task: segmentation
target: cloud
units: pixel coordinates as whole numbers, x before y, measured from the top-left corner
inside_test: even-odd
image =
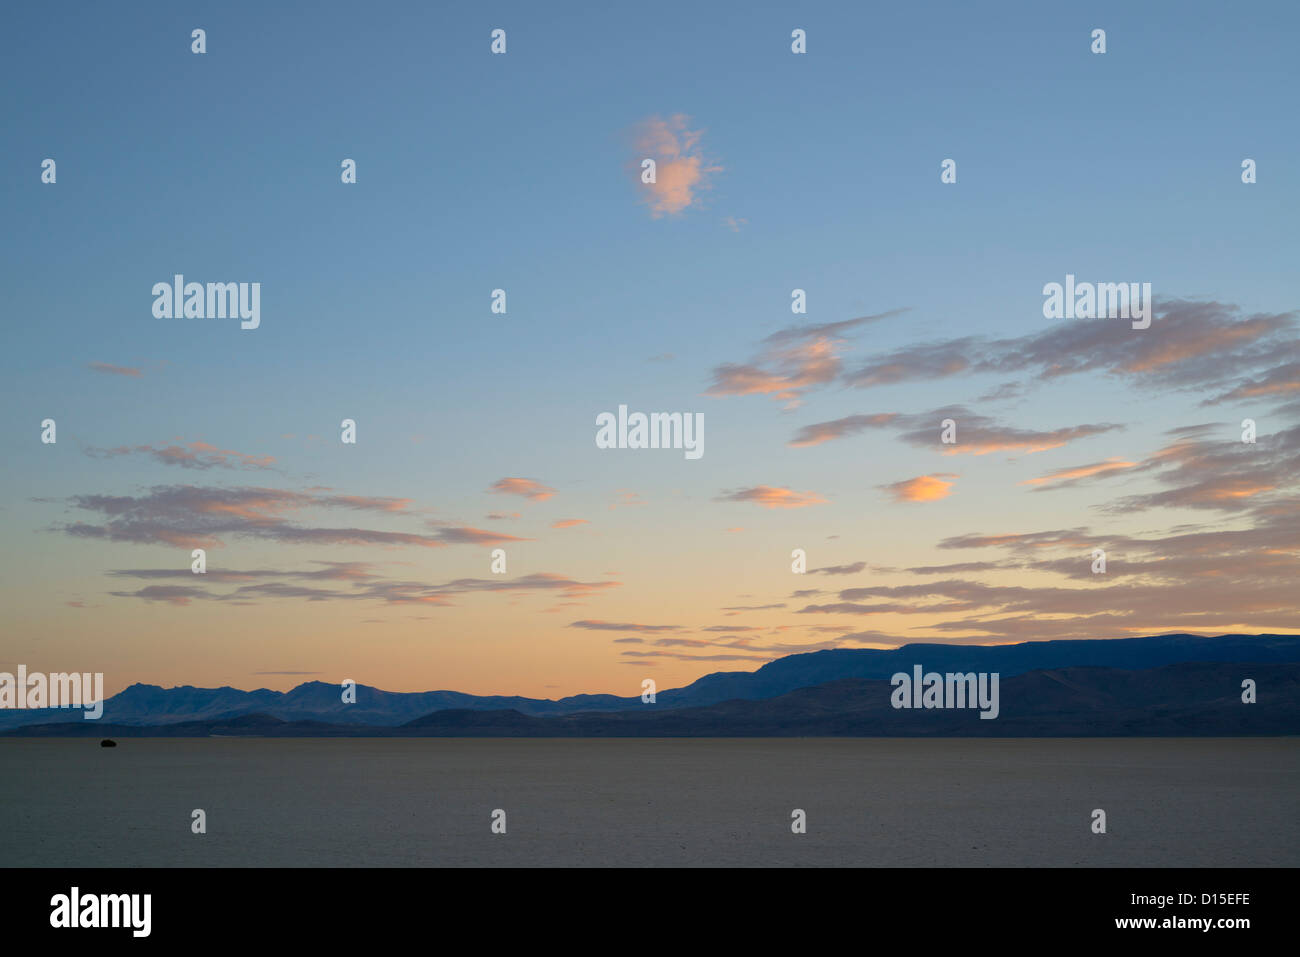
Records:
[[[757,645],[754,638],[745,637],[719,641],[677,637],[659,638],[649,642],[650,650],[627,650],[620,652],[621,656],[640,660],[663,658],[674,660],[710,662],[723,661],[750,661],[758,663],[766,662],[785,655],[806,653],[843,647],[848,640],[857,643],[856,635],[851,634],[834,639],[812,642],[771,642]],[[718,649],[712,654],[685,653],[677,650],[662,650],[679,648],[694,649]]]
[[[738,661],[764,663],[771,660],[773,656],[764,656],[733,654],[695,655],[657,651],[639,652],[625,651],[621,655],[638,658],[638,660],[624,663],[643,667],[656,664],[654,660],[644,660],[663,658],[682,661],[718,662]]]
[[[500,479],[491,486],[489,491],[502,494],[518,495],[533,501],[544,501],[550,498],[555,494],[555,490],[533,479],[508,477]]]
[[[925,502],[946,498],[953,483],[945,480],[959,477],[950,473],[941,473],[934,475],[925,475],[891,484],[879,486],[891,494],[897,502]]]
[[[841,575],[861,573],[867,566],[867,562],[861,561],[852,564],[840,565],[811,569],[807,572],[811,574]]]
[[[1084,479],[1100,477],[1108,477],[1136,467],[1136,463],[1126,461],[1117,457],[1113,457],[1102,462],[1097,462],[1079,466],[1059,468],[1039,477],[1028,479],[1018,484],[1037,486],[1036,491],[1076,486]]]
[[[270,455],[259,456],[221,449],[201,440],[182,444],[125,446],[109,449],[86,448],[86,455],[98,458],[110,458],[128,455],[146,455],[163,464],[193,469],[226,468],[237,469],[271,469],[276,460]]]
[[[406,498],[345,495],[323,496],[317,500],[322,505],[360,510],[396,513],[406,510],[413,500]]]
[[[575,527],[582,524],[588,524],[589,520],[572,518],[568,519],[558,520],[552,523],[551,528],[556,529]]]
[[[1030,374],[1042,381],[1088,372],[1102,372],[1143,385],[1171,389],[1202,388],[1225,382],[1282,359],[1300,359],[1294,313],[1242,315],[1236,306],[1217,302],[1173,300],[1155,303],[1153,325],[1147,330],[1133,330],[1129,324],[1110,320],[1081,320],[1054,322],[1041,332],[1017,338],[997,340],[967,337],[915,345],[871,357],[843,378],[847,385],[865,388],[910,381],[931,381],[963,373]]]
[[[466,528],[443,528],[433,535],[355,527],[309,527],[290,520],[290,514],[312,509],[358,509],[385,513],[400,512],[407,499],[336,495],[260,487],[229,488],[186,486],[153,486],[144,496],[77,495],[67,501],[74,507],[100,515],[100,523],[73,522],[56,528],[75,537],[138,544],[165,544],[189,548],[219,546],[230,536],[267,540],[286,544],[444,547],[456,543],[483,544],[488,533]]]
[[[1008,559],[908,568],[908,573],[945,576],[930,583],[847,588],[838,592],[835,601],[806,605],[798,614],[868,616],[884,614],[933,615],[939,620],[923,629],[984,640],[1102,637],[1240,629],[1253,631],[1290,630],[1300,627],[1294,584],[1300,577],[1300,523],[1295,522],[1300,497],[1282,490],[1276,496],[1232,513],[1232,527],[1180,525],[1168,532],[1135,536],[1085,528],[961,535],[942,540],[938,547],[995,549],[1007,553]],[[1044,575],[1059,576],[1077,587],[1032,584],[1003,585],[952,577],[961,573],[999,572],[1018,569],[1017,582],[1039,582]],[[1092,550],[1100,546],[1107,551],[1107,573],[1094,575]]]
[[[142,377],[143,373],[140,368],[132,367],[124,367],[110,364],[98,361],[93,361],[88,364],[87,368],[96,371],[108,374],[131,377]]]
[[[204,577],[208,586],[239,584],[231,591],[219,591],[212,587],[161,585],[149,585],[135,591],[112,591],[113,596],[184,605],[198,599],[247,605],[264,599],[319,601],[376,601],[391,604],[415,604],[434,607],[451,606],[455,597],[483,593],[519,594],[555,592],[565,598],[585,597],[618,587],[620,582],[584,582],[556,573],[535,573],[514,579],[459,579],[439,584],[382,579],[367,572],[356,574],[329,574],[360,563],[319,563],[334,567],[321,570],[265,570],[233,571],[211,570]],[[188,569],[129,569],[128,569],[109,573],[119,577],[154,578],[172,578],[192,575]],[[295,584],[304,579],[314,580],[312,585]]]
[[[513,542],[531,541],[531,539],[522,538],[506,534],[464,526],[441,526],[435,533],[435,538],[439,541],[448,544],[469,544],[486,546],[503,544]]]
[[[1255,443],[1242,443],[1236,430],[1215,430],[1208,426],[1193,426],[1173,431],[1175,440],[1145,460],[1135,471],[1153,472],[1158,483],[1169,487],[1162,491],[1133,495],[1103,505],[1103,510],[1123,513],[1162,507],[1175,507],[1240,512],[1274,501],[1284,505],[1288,500],[1283,490],[1295,488],[1300,480],[1300,425],[1277,433],[1258,436]],[[1212,430],[1219,434],[1210,438]]]
[[[1121,425],[1110,423],[1085,424],[1045,430],[1019,428],[1003,425],[988,417],[976,414],[961,406],[955,406],[933,411],[924,417],[912,416],[906,418],[915,428],[898,436],[901,440],[917,447],[935,447],[944,455],[970,454],[983,455],[998,452],[1034,453],[1062,447],[1073,441],[1122,429]],[[955,444],[941,444],[939,440],[939,424],[945,419],[952,419],[956,426]]]
[[[1284,398],[1293,395],[1300,394],[1300,362],[1289,362],[1269,370],[1257,377],[1243,379],[1228,391],[1221,394],[1202,401],[1201,406],[1209,406],[1227,402],[1233,402],[1272,397]]]
[[[636,125],[633,131],[633,148],[636,154],[630,165],[643,189],[643,200],[650,208],[652,217],[658,218],[664,215],[676,215],[699,203],[699,192],[710,187],[710,178],[724,169],[706,159],[699,148],[703,130],[688,130],[689,118],[680,113],[666,118],[652,116]],[[644,158],[654,159],[656,166],[656,182],[647,184],[641,182],[641,164]]]
[[[188,605],[193,599],[205,599],[210,597],[209,593],[201,588],[181,586],[156,585],[144,587],[134,592],[110,592],[111,595],[119,597],[133,597],[150,602],[161,602],[181,606]]]
[[[802,427],[788,444],[792,447],[808,447],[852,435],[869,428],[879,428],[889,424],[898,418],[897,413],[882,413],[873,415],[854,415]]]
[[[940,541],[936,547],[943,549],[998,547],[1008,548],[1021,552],[1028,550],[1063,546],[1083,548],[1089,545],[1090,533],[1085,527],[1065,530],[1051,530],[1031,533],[971,534],[949,537]]]
[[[603,631],[647,633],[654,633],[681,630],[679,625],[651,625],[635,623],[624,623],[595,620],[582,620],[573,622],[568,627],[590,630]]]
[[[204,582],[229,583],[253,582],[262,579],[286,578],[291,579],[348,582],[358,582],[377,578],[370,563],[315,560],[309,563],[323,567],[311,569],[253,569],[209,568],[204,575]],[[194,579],[194,574],[189,567],[159,569],[121,569],[109,571],[109,576],[147,579]]]
[[[648,502],[639,493],[631,490],[621,489],[616,490],[618,496],[618,500],[607,507],[611,510],[621,507],[628,507],[645,505]]]
[[[871,415],[855,415],[802,427],[788,444],[792,447],[807,447],[842,438],[869,429],[892,427],[904,429],[899,435],[900,440],[917,447],[932,448],[946,455],[968,454],[983,455],[998,452],[1034,453],[1061,447],[1073,441],[1121,429],[1121,425],[1110,423],[1085,424],[1046,430],[1016,428],[976,413],[963,406],[948,406],[919,414],[880,413]],[[955,424],[955,443],[941,443],[941,424],[950,418]]]
[[[787,488],[762,485],[754,487],[736,490],[725,493],[719,497],[718,501],[749,502],[768,508],[799,508],[822,504],[826,504],[827,500],[812,492],[797,492]]]
[[[833,382],[843,372],[839,352],[845,342],[840,335],[860,326],[899,314],[902,309],[830,323],[797,325],[785,328],[767,337],[761,352],[747,363],[723,363],[713,369],[713,381],[704,394],[715,397],[741,395],[769,395],[786,403],[787,408],[796,407],[807,390]]]

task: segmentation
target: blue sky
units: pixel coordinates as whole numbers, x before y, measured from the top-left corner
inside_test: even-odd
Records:
[[[845,4],[667,4],[588,11],[582,5],[234,4],[47,5],[7,11],[0,71],[7,96],[1,192],[10,310],[2,351],[7,459],[3,477],[4,585],[26,597],[12,624],[26,641],[79,628],[52,605],[93,599],[127,634],[177,626],[133,614],[194,611],[104,596],[107,570],[165,560],[149,545],[68,542],[60,508],[30,499],[130,493],[175,481],[336,488],[358,495],[409,497],[448,520],[482,528],[493,480],[527,475],[557,490],[552,518],[586,517],[584,546],[519,545],[531,571],[589,563],[588,577],[616,567],[650,610],[678,585],[658,578],[673,563],[692,581],[726,558],[741,568],[798,540],[871,542],[876,554],[931,546],[943,533],[1019,521],[1064,528],[1097,503],[1083,491],[1001,499],[1010,481],[984,456],[954,468],[886,437],[800,449],[786,443],[802,425],[884,410],[913,414],[975,399],[1015,375],[912,380],[870,391],[832,382],[790,410],[764,396],[704,397],[720,366],[756,357],[765,337],[791,325],[790,289],[808,290],[810,324],[905,310],[855,330],[844,362],[960,336],[1015,339],[1043,331],[1041,285],[1065,278],[1151,282],[1157,298],[1233,304],[1242,316],[1296,309],[1298,137],[1294,114],[1300,13],[1293,4],[921,4],[884,8]],[[1121,421],[1123,428],[1025,473],[1112,457],[1141,462],[1168,429],[1204,422],[1194,385],[1162,391],[1101,374],[978,410],[1029,429]],[[652,216],[632,175],[637,130],[653,118],[684,117],[713,173],[679,214]],[[706,412],[704,460],[601,454],[592,443],[594,415],[617,407]],[[192,281],[261,281],[262,327],[153,318],[149,288],[179,271]],[[814,491],[845,508],[764,513],[763,545],[705,547],[697,535],[752,523],[719,493],[760,484]],[[271,475],[181,471],[144,456],[90,456],[86,452],[180,439],[277,460]],[[879,485],[958,470],[968,497],[930,527],[882,504]],[[525,687],[457,665],[477,691]],[[215,654],[203,672],[238,683],[241,664]],[[359,446],[342,450],[334,438],[342,417],[359,421]],[[33,442],[44,417],[60,422],[57,452]],[[567,691],[611,671],[560,670]],[[650,506],[609,510],[623,489],[637,490]],[[148,644],[130,669],[163,675]],[[490,315],[489,293],[507,289],[508,315]],[[507,30],[508,54],[489,54],[489,32]],[[808,31],[808,54],[790,54],[792,28]],[[1242,158],[1257,160],[1259,183],[1240,183]],[[39,182],[44,157],[58,161],[57,185]],[[358,183],[339,183],[343,158],[357,160]],[[207,30],[207,54],[190,53],[192,28]],[[939,183],[944,158],[958,162],[957,184]],[[1106,29],[1107,53],[1091,54],[1089,32]],[[92,362],[140,371],[127,377],[88,370]],[[409,651],[396,642],[387,652],[391,675]],[[1260,430],[1293,427],[1291,412]],[[439,555],[448,577],[467,573]]]

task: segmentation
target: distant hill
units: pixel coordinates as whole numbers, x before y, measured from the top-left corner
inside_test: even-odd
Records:
[[[707,675],[684,687],[658,691],[655,704],[662,709],[703,707],[734,699],[766,700],[800,689],[846,679],[880,680],[920,663],[928,670],[997,672],[1005,679],[1031,671],[1089,666],[1134,670],[1184,662],[1300,662],[1300,636],[1266,635],[1228,635],[1215,637],[1174,634],[1139,638],[1092,640],[1059,640],[988,646],[917,643],[890,650],[842,649],[790,655],[771,662],[752,672],[724,672]],[[644,707],[638,695],[625,697],[603,694],[585,694],[553,700],[510,696],[479,696],[452,691],[392,692],[357,684],[355,705],[342,703],[339,684],[312,681],[285,692],[184,686],[167,689],[138,683],[105,700],[104,718],[86,725],[153,725],[199,721],[226,721],[242,715],[260,714],[283,720],[398,727],[424,715],[447,710],[484,711],[510,710],[529,717],[561,716],[587,712],[641,712]],[[71,712],[59,709],[17,710],[0,710],[0,730],[31,724],[67,722]]]
[[[441,709],[396,727],[285,720],[264,713],[146,727],[83,721],[28,726],[5,732],[8,737],[186,737],[220,735],[271,737],[582,737],[909,736],[1219,736],[1300,734],[1300,663],[1181,662],[1141,671],[1085,666],[1032,671],[1000,681],[1000,716],[994,720],[980,720],[978,710],[925,710],[893,709],[889,680],[842,678],[765,699],[732,699],[701,707],[675,708],[638,703],[638,709],[545,716],[527,715],[516,709]],[[1240,700],[1243,678],[1257,682],[1258,702],[1247,705]]]

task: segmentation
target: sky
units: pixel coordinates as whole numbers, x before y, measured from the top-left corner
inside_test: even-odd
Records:
[[[103,671],[108,694],[135,682],[287,689],[305,680],[549,697],[585,692],[633,694],[820,648],[1300,630],[1300,272],[1300,138],[1294,118],[1300,11],[1294,4],[833,4],[657,5],[140,3],[128,7],[54,3],[4,11],[0,204],[8,309],[0,352],[5,460],[0,476],[0,670]],[[260,282],[260,323],[156,316],[153,286],[179,273],[189,282]],[[1077,281],[1151,283],[1155,321],[1044,317],[1044,286]],[[704,415],[703,450],[598,448],[596,416],[619,409]],[[192,573],[192,549],[206,549],[206,574]]]

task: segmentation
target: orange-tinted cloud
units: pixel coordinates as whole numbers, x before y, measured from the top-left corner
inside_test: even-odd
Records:
[[[1099,476],[1104,477],[1136,467],[1136,463],[1125,461],[1115,456],[1105,461],[1093,463],[1087,465],[1057,469],[1039,477],[1026,480],[1018,484],[1037,486],[1042,490],[1049,488],[1060,488],[1076,484],[1082,479]]]
[[[798,492],[788,488],[761,485],[755,487],[731,491],[720,496],[719,501],[750,502],[768,508],[799,508],[822,504],[826,504],[827,500],[812,492]]]
[[[797,407],[804,392],[831,383],[842,373],[842,364],[839,354],[845,341],[841,335],[859,326],[896,315],[899,310],[830,323],[796,325],[781,330],[765,338],[763,350],[747,363],[723,363],[713,369],[713,382],[704,394],[716,397],[739,395],[769,395],[786,402],[788,408]]]
[[[471,527],[448,526],[439,528],[435,536],[439,541],[449,544],[495,545],[511,542],[530,541],[528,539]]]
[[[956,475],[949,473],[942,473],[934,475],[924,475],[911,479],[883,486],[898,502],[919,502],[932,501],[946,498],[953,483],[945,479],[956,479]]]
[[[705,159],[698,147],[703,131],[687,129],[688,117],[678,114],[665,119],[656,115],[643,121],[634,129],[633,140],[636,155],[632,164],[653,217],[678,214],[699,202],[699,191],[709,188],[709,178],[723,169]],[[654,159],[656,166],[654,183],[641,183],[641,163],[645,158]]]
[[[589,524],[588,520],[580,519],[568,519],[558,520],[552,523],[551,528],[556,529],[560,529],[574,527],[583,524]]]

